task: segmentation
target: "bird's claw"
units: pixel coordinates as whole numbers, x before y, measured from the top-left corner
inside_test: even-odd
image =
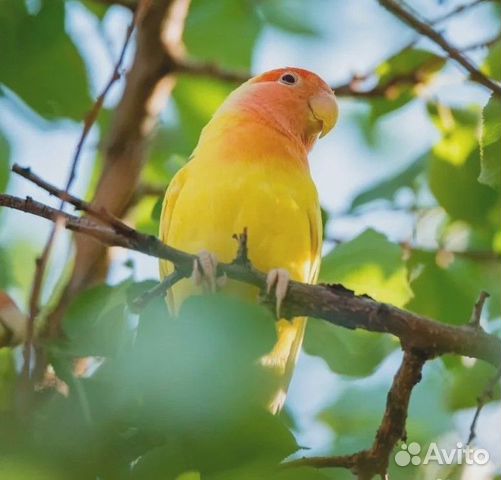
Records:
[[[284,269],[278,268],[280,269],[274,269],[268,272],[266,282],[266,288],[267,294],[270,294],[272,289],[275,288],[276,306],[276,316],[278,320],[280,317],[281,306],[287,292],[290,280],[290,275],[288,271]]]
[[[198,255],[193,264],[192,280],[196,286],[202,286],[205,292],[215,293],[218,287],[224,286],[226,282],[226,275],[216,278],[218,261],[216,255],[203,249]]]

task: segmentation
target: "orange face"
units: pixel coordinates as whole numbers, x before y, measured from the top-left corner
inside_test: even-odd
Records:
[[[239,105],[253,110],[262,117],[266,117],[271,126],[278,126],[294,137],[298,137],[309,150],[317,138],[326,135],[334,126],[338,117],[338,107],[333,91],[322,79],[312,72],[303,69],[290,67],[273,70],[253,78],[239,89],[238,100]]]

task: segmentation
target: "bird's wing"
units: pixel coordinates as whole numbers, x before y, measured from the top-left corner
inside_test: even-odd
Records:
[[[311,266],[308,279],[304,280],[308,283],[315,284],[318,278],[320,267],[322,248],[323,230],[320,206],[317,201],[314,207],[308,214],[310,228],[311,250]]]
[[[172,215],[176,205],[177,200],[186,180],[186,173],[187,167],[185,166],[177,172],[171,181],[166,191],[163,202],[160,220],[159,238],[164,243],[168,244],[168,236]],[[160,276],[162,279],[168,275],[173,271],[174,267],[172,263],[164,260],[159,261]]]

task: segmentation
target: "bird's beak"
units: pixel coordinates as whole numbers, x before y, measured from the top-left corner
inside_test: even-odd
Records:
[[[335,125],[338,118],[338,106],[336,98],[333,92],[328,92],[326,91],[313,96],[308,100],[309,107],[315,119],[322,123],[320,138],[326,135]]]

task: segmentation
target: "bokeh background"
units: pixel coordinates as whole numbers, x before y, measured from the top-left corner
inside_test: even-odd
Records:
[[[451,324],[466,323],[479,292],[485,288],[491,295],[481,321],[486,331],[499,333],[501,324],[499,290],[501,245],[499,179],[480,182],[481,164],[482,110],[489,100],[490,91],[472,80],[434,44],[394,18],[374,0],[192,0],[183,37],[188,58],[236,72],[256,74],[280,66],[298,66],[315,71],[333,86],[341,86],[339,123],[334,132],[318,143],[311,156],[311,169],[326,217],[323,280],[339,282],[360,292]],[[126,6],[91,0],[0,0],[0,189],[17,196],[30,196],[56,207],[59,202],[8,170],[13,163],[29,167],[55,185],[64,186],[82,126],[82,119],[111,76],[132,14]],[[385,336],[347,331],[312,320],[286,406],[297,442],[310,455],[350,453],[369,446],[383,413],[386,394],[402,354],[395,341]],[[160,193],[191,152],[202,126],[237,83],[188,73],[180,76],[152,134],[147,163],[142,170],[140,193],[125,215],[140,231],[157,232]],[[430,361],[412,399],[408,429],[409,439],[426,445],[435,440],[444,448],[466,440],[476,398],[495,370],[479,362],[453,357]],[[409,2],[417,15],[428,20],[493,79],[501,80],[500,1],[474,1],[460,12],[461,0],[416,0]],[[4,209],[0,210],[0,287],[7,291],[26,311],[36,258],[45,243],[50,227],[47,221]],[[412,467],[396,470],[393,478],[434,478],[494,479],[501,474],[501,414],[498,397],[486,407],[479,422],[476,444],[488,450],[492,459],[486,466],[461,469]],[[114,109],[124,93],[124,75],[113,86],[85,144],[72,192],[90,199],[102,169],[103,151]],[[157,279],[157,261],[152,258],[114,248],[106,282],[111,285]],[[70,235],[59,235],[42,294],[43,304],[53,304],[71,269],[73,247]],[[123,70],[129,70],[134,54],[134,40],[126,53]],[[485,151],[501,157],[498,122],[495,149]],[[17,366],[22,362],[19,349],[9,353]],[[335,471],[330,478],[351,478],[348,473]],[[1,350],[0,374],[7,357]]]

